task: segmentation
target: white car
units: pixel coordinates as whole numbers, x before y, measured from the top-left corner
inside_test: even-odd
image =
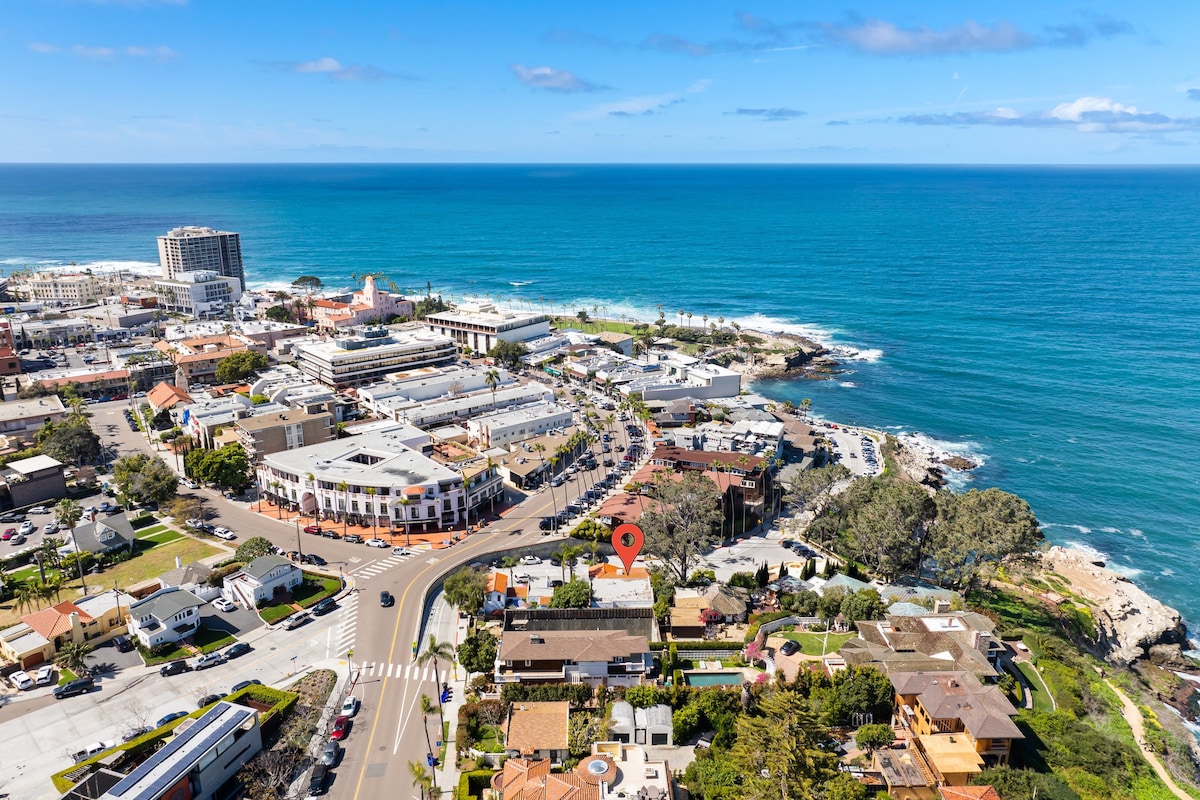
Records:
[[[222,527],[218,527],[213,532],[215,536],[224,540],[232,540],[236,538],[236,535],[230,529]]]
[[[375,538],[365,540],[365,544],[370,547],[380,548],[384,548],[388,547],[388,543],[381,539]]]
[[[34,679],[29,676],[24,670],[17,670],[8,677],[10,682],[17,690],[26,690],[34,688],[35,684]]]
[[[353,717],[358,713],[360,705],[359,701],[354,695],[348,695],[345,699],[338,714],[342,716]]]
[[[223,597],[219,597],[212,601],[211,605],[221,611],[228,612],[235,610],[236,608],[235,604]]]
[[[404,547],[395,547],[391,550],[393,555],[413,555],[414,551]]]
[[[191,479],[184,479],[181,481],[183,485],[190,489],[195,490],[200,488],[200,484],[196,481]]]
[[[19,532],[22,535],[31,535],[35,532],[36,528],[33,522],[27,520],[20,525]]]
[[[36,506],[32,508],[26,513],[37,515],[41,515],[51,513],[51,511],[48,507],[42,506]]]
[[[35,681],[37,686],[43,686],[51,684],[54,679],[54,665],[47,664],[38,669]]]
[[[524,565],[537,565],[542,563],[542,559],[536,556],[530,555],[521,556],[520,563]]]
[[[51,522],[46,524],[43,528],[43,535],[51,535],[57,533],[60,529],[58,524],[55,522]]]

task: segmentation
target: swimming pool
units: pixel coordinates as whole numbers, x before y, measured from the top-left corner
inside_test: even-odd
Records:
[[[720,686],[724,685],[739,686],[746,680],[741,671],[684,671],[684,682],[691,686]]]

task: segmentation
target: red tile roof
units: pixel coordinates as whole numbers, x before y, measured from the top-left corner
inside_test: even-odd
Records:
[[[70,613],[78,613],[81,623],[86,624],[92,622],[93,618],[86,612],[69,600],[22,617],[23,621],[37,632],[47,639],[51,640],[57,636],[71,632]]]

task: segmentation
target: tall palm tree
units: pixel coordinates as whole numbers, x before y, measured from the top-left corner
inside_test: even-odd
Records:
[[[812,405],[812,401],[811,398],[804,398],[801,400],[800,407],[807,422]]]
[[[496,408],[496,400],[495,400],[497,388],[500,382],[500,377],[499,372],[495,369],[490,369],[484,374],[485,382],[491,392],[493,400],[493,408]]]
[[[32,610],[36,600],[40,608],[40,594],[35,586],[27,582],[21,582],[16,587],[14,591],[15,602],[18,609]]]
[[[680,321],[680,327],[683,327],[683,318],[685,314],[686,313],[682,310],[677,311]]]
[[[691,325],[691,321],[693,317],[693,315],[691,312],[687,312],[686,315],[688,322],[688,326],[690,329]]]
[[[402,494],[398,502],[401,507],[405,533],[405,547],[410,546],[409,508],[413,503],[407,496]]]
[[[376,530],[376,522],[377,524],[375,497],[379,491],[374,487],[367,487],[363,490],[369,497],[368,503],[370,504],[370,514],[372,522],[372,537],[374,538]]]
[[[73,546],[75,550],[83,594],[87,594],[86,584],[84,576],[83,561],[80,555],[80,551],[75,531],[75,527],[82,518],[83,513],[81,506],[76,502],[67,498],[63,498],[54,507],[54,517],[59,526],[71,529]]]
[[[344,525],[344,529],[343,533],[345,534],[347,530],[348,517],[349,511],[349,484],[345,481],[341,481],[336,485],[336,489],[343,493],[343,506],[341,510],[341,514]]]
[[[560,564],[562,571],[562,577],[564,584],[568,580],[567,576],[568,562],[578,556],[582,551],[582,547],[576,546],[565,542],[553,553],[554,557],[560,560]]]
[[[427,752],[433,755],[433,747],[429,736],[428,725],[429,718],[437,712],[437,708],[433,701],[428,695],[423,693],[420,702],[424,730],[427,743]],[[436,789],[436,773],[434,770],[433,779],[433,785]],[[439,733],[439,741],[441,741],[441,736]]]
[[[93,647],[87,643],[71,641],[67,641],[58,647],[54,662],[78,675],[86,674],[88,669],[86,661],[92,657]]]
[[[426,649],[419,654],[416,662],[419,667],[423,667],[431,662],[433,666],[435,684],[440,683],[438,679],[440,660],[444,659],[453,664],[455,653],[453,645],[448,641],[438,641],[434,635],[430,633]],[[441,726],[438,730],[444,730],[444,711],[441,699],[441,688],[439,684],[438,704],[439,720]]]
[[[417,761],[407,761],[409,774],[412,778],[412,786],[419,788],[421,800],[425,800],[431,794],[433,782],[426,770],[425,765]]]

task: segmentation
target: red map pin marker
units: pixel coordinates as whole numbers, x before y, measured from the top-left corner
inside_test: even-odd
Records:
[[[640,527],[631,523],[623,523],[614,529],[611,539],[612,545],[623,563],[627,575],[629,574],[632,565],[644,545],[644,534]]]

